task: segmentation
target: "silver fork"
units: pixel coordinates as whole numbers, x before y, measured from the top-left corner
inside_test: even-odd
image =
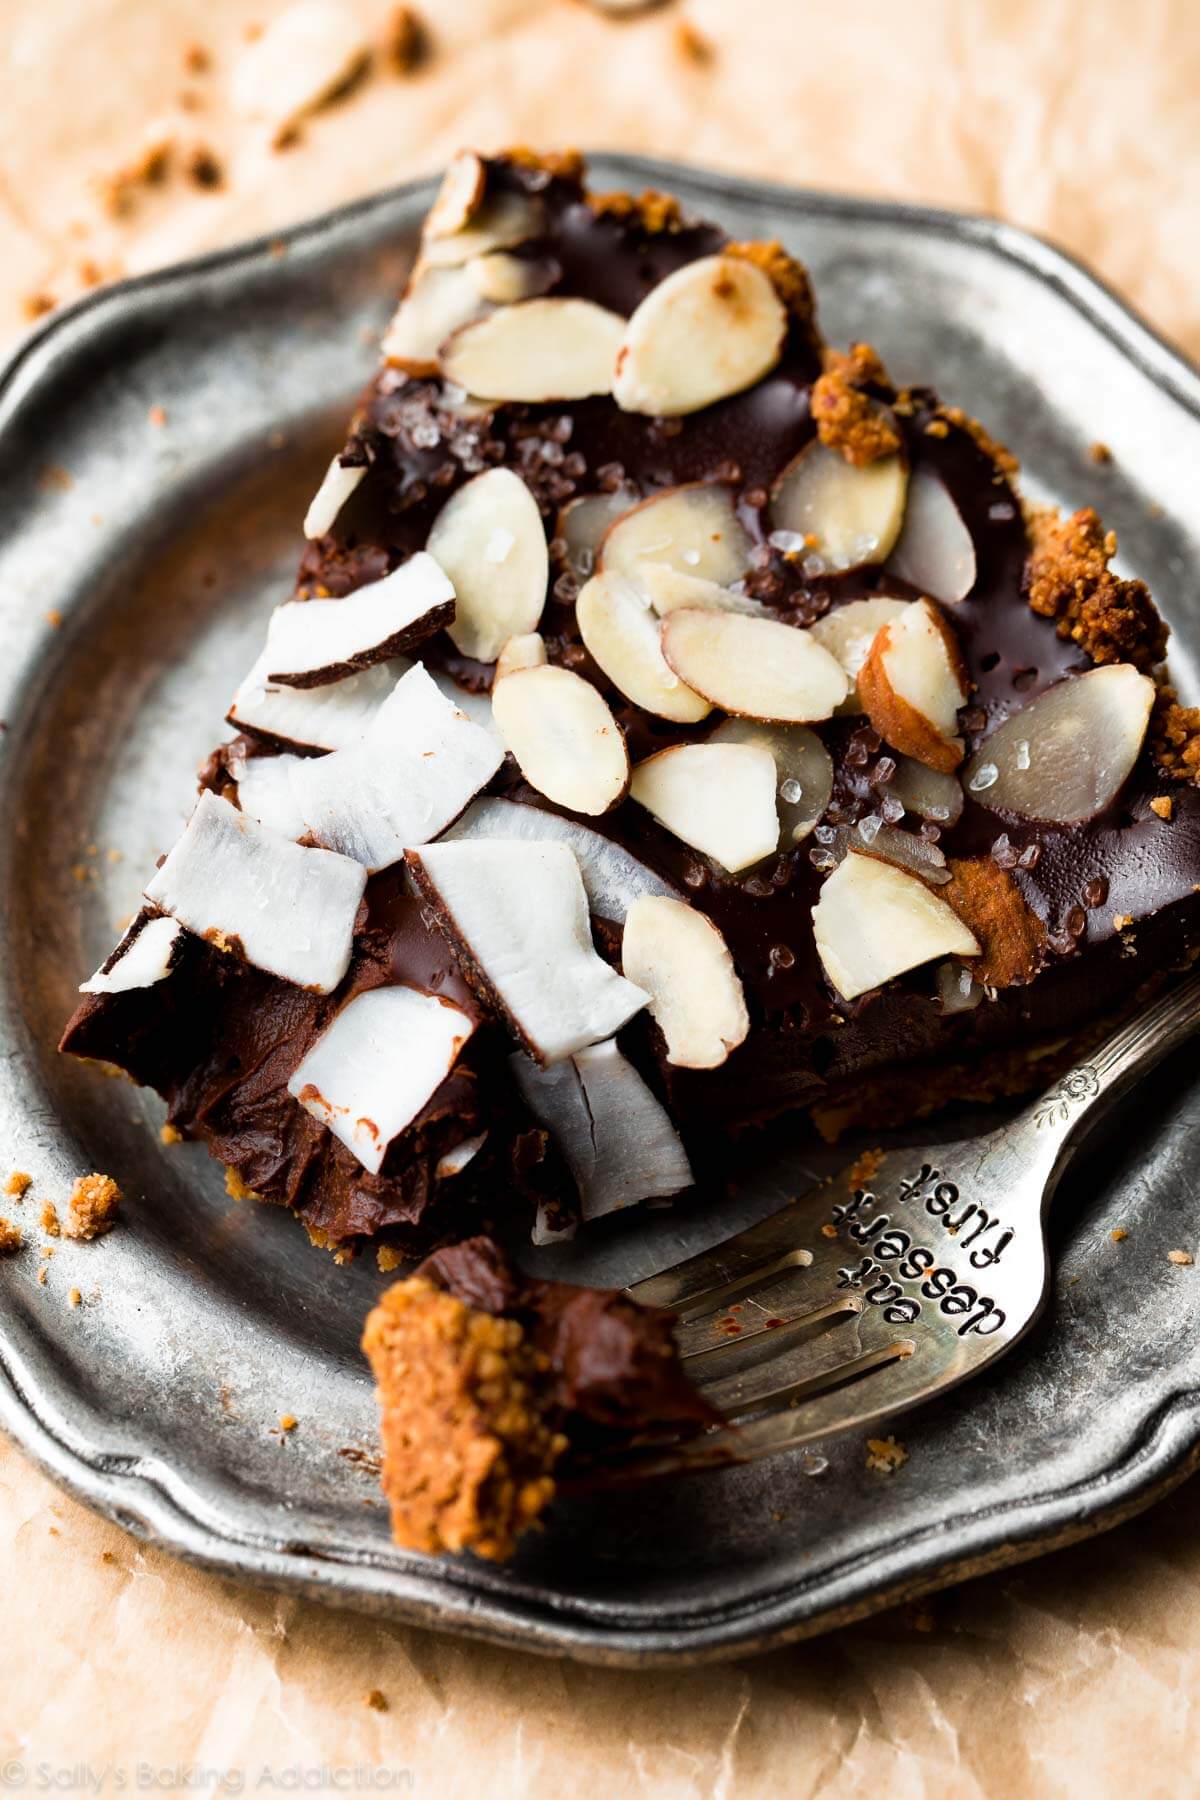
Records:
[[[605,1478],[641,1477],[755,1459],[843,1431],[875,1424],[945,1393],[1005,1355],[1030,1331],[1050,1288],[1045,1216],[1061,1175],[1087,1133],[1130,1087],[1200,1026],[1200,973],[1158,999],[1012,1121],[982,1137],[926,1148],[902,1148],[884,1154],[865,1174],[861,1158],[756,1226],[625,1291],[631,1299],[671,1309],[686,1372],[730,1424],[679,1442],[657,1437],[602,1463]]]

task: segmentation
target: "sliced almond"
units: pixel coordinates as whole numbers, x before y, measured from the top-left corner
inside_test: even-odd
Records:
[[[339,984],[349,965],[355,919],[367,877],[360,863],[323,849],[302,848],[237,811],[229,802],[207,791],[203,792],[185,830],[146,889],[146,898],[195,934],[282,979],[318,992],[330,992]]]
[[[681,1068],[708,1069],[720,1066],[749,1033],[749,1020],[743,987],[724,937],[710,919],[686,903],[672,899],[646,897],[636,902],[627,915],[622,942],[622,965],[627,976],[650,995],[649,1009],[665,1040],[668,1062]]]
[[[535,630],[545,605],[549,568],[547,543],[538,506],[529,490],[513,471],[496,467],[476,476],[451,497],[435,520],[426,547],[451,580],[457,597],[456,616],[448,632],[461,654],[486,662],[494,661],[510,637]]]
[[[752,548],[750,538],[738,520],[732,494],[726,485],[715,483],[692,483],[658,492],[626,512],[608,530],[600,545],[599,568],[637,580],[644,563],[661,564],[689,576],[726,586],[744,575]]]
[[[419,269],[460,267],[476,258],[516,247],[537,237],[543,229],[544,215],[541,203],[531,196],[511,191],[502,191],[486,199],[466,224],[455,232],[423,239]]]
[[[270,121],[278,138],[287,134],[304,116],[314,111],[361,72],[371,53],[371,41],[355,11],[332,0],[297,0],[266,25],[260,36],[240,53],[234,65],[231,92],[234,108],[242,114]]]
[[[487,316],[491,309],[470,272],[464,268],[420,268],[414,275],[383,337],[381,348],[384,359],[413,375],[435,375],[438,371],[441,345],[464,325]]]
[[[662,619],[677,610],[698,610],[732,612],[754,617],[770,617],[761,603],[732,589],[704,579],[680,573],[669,565],[644,562],[639,565],[636,580],[649,599],[655,613]]]
[[[976,956],[981,946],[947,903],[933,893],[923,881],[888,862],[852,853],[827,877],[812,915],[816,945],[826,976],[845,1001],[853,999],[934,958],[951,955]]]
[[[860,713],[863,706],[857,688],[857,678],[880,626],[899,616],[910,602],[882,596],[851,601],[834,607],[809,628],[812,634],[841,664],[851,684],[850,691],[838,710],[842,713]]]
[[[442,373],[478,398],[509,402],[556,402],[609,393],[611,386],[611,363],[624,324],[620,316],[588,301],[571,298],[540,298],[513,304],[455,332],[441,352]]]
[[[576,619],[585,647],[606,676],[630,702],[657,716],[681,723],[695,723],[708,715],[711,705],[680,680],[663,656],[660,625],[641,589],[617,573],[603,571],[583,586],[576,603]]]
[[[475,839],[507,841],[557,842],[565,844],[576,856],[591,913],[601,918],[622,924],[631,904],[643,894],[673,895],[676,890],[624,848],[581,822],[542,808],[489,795],[479,798],[443,835],[442,840]]]
[[[494,251],[486,255],[472,258],[466,268],[481,298],[495,305],[508,305],[538,297],[548,292],[561,276],[561,266],[551,257],[530,257],[518,256],[506,251]]]
[[[559,512],[555,535],[562,547],[562,559],[566,568],[581,583],[589,579],[596,571],[600,543],[611,524],[637,504],[637,491],[623,485],[611,492],[584,495],[572,500]]]
[[[321,687],[400,655],[452,621],[455,607],[454,589],[438,562],[421,551],[391,573],[337,600],[292,601],[276,608],[269,623],[266,652],[268,685],[304,688]]]
[[[538,631],[513,636],[507,640],[496,661],[493,680],[493,691],[503,678],[515,672],[545,666],[548,659],[544,640]]]
[[[957,774],[935,770],[916,760],[903,755],[898,757],[896,771],[885,791],[895,796],[908,811],[944,829],[957,823],[963,811],[964,799],[962,784]]]
[[[437,195],[425,219],[423,231],[426,238],[445,237],[461,231],[475,215],[483,201],[487,176],[486,166],[477,153],[463,149],[455,155],[447,166]]]
[[[957,730],[957,713],[968,697],[968,680],[957,642],[943,614],[928,600],[913,602],[900,615],[880,627],[858,677],[860,695],[871,724],[890,745],[935,769],[950,773],[961,763],[965,748]]]
[[[832,760],[817,734],[802,726],[768,724],[734,717],[719,724],[708,739],[709,743],[751,744],[769,751],[775,764],[777,809],[780,823],[779,848],[784,851],[806,838],[824,814],[831,798],[834,775]]]
[[[662,649],[667,662],[689,686],[726,712],[755,719],[787,723],[803,723],[828,718],[847,694],[848,682],[840,663],[807,632],[777,621],[711,611],[684,610],[672,612],[662,626]]]
[[[787,313],[768,276],[749,260],[723,255],[701,258],[680,268],[652,289],[627,322],[617,357],[614,397],[622,410],[657,416],[689,414],[749,387],[776,366],[787,330]]]
[[[361,992],[346,1003],[307,1051],[286,1085],[289,1093],[344,1144],[367,1171],[378,1175],[390,1145],[409,1127],[451,1071],[476,1025],[472,1018],[447,1000],[400,985]]]
[[[512,1057],[510,1065],[519,1088],[535,1117],[550,1132],[578,1185],[582,1217],[586,1222],[651,1198],[671,1196],[695,1184],[685,1149],[663,1107],[612,1040],[595,1044],[553,1067],[540,1069],[525,1057]]]
[[[686,844],[712,857],[731,874],[749,867],[775,852],[780,834],[775,802],[776,768],[772,755],[760,746],[725,743],[680,744],[655,754],[634,767],[630,796],[649,811],[663,827]]]
[[[355,491],[367,473],[365,465],[346,467],[335,457],[331,462],[321,483],[308,508],[302,529],[306,538],[312,540],[319,539],[331,531],[343,506]]]
[[[964,599],[975,585],[977,570],[974,542],[953,499],[941,478],[928,469],[918,469],[910,479],[903,528],[889,559],[890,571],[922,592],[944,603],[956,603]]]
[[[359,737],[409,665],[403,657],[385,662],[340,681],[309,690],[270,684],[266,676],[270,653],[266,648],[237,690],[226,719],[233,728],[283,749],[328,751],[339,750]]]
[[[624,738],[603,696],[588,682],[569,669],[547,666],[510,673],[493,687],[493,713],[499,732],[528,783],[552,801],[574,812],[595,816],[607,812],[623,797],[629,782],[629,763]]]
[[[868,814],[859,820],[853,829],[843,828],[838,847],[847,855],[852,850],[862,854],[882,858],[936,886],[943,886],[951,879],[945,854],[938,844],[910,830],[905,830],[883,821],[879,814]]]
[[[1068,824],[1092,818],[1112,804],[1126,782],[1141,751],[1155,695],[1154,682],[1128,664],[1109,664],[1062,680],[998,726],[971,759],[962,778],[968,796],[994,810],[1043,821]]]
[[[94,994],[123,992],[155,985],[167,977],[175,963],[184,931],[175,919],[155,914],[144,908],[112,952],[90,980],[81,985],[79,992]]]
[[[884,562],[895,544],[903,520],[908,477],[906,464],[900,455],[887,456],[863,467],[854,466],[837,452],[814,440],[789,464],[776,484],[771,505],[772,541],[796,552],[805,574],[836,573],[859,565]]]
[[[530,1054],[546,1066],[614,1033],[646,1003],[646,994],[612,970],[594,951],[586,895],[576,859],[565,844],[553,842],[488,842],[459,839],[429,844],[408,854],[407,862],[415,882],[433,905],[457,955],[465,977],[505,1019]]]

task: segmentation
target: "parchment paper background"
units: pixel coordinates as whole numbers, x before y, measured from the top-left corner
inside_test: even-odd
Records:
[[[282,153],[229,107],[229,78],[251,32],[283,8],[274,0],[0,0],[0,342],[13,341],[39,304],[72,298],[88,284],[241,238],[436,166],[460,144],[577,143],[654,151],[796,182],[992,211],[1052,236],[1088,260],[1188,350],[1200,355],[1200,12],[1192,0],[685,0],[629,21],[610,21],[577,0],[420,0],[433,43],[425,68],[403,79],[380,67]],[[0,1789],[37,1792],[408,1791],[433,1795],[700,1795],[1181,1796],[1200,1788],[1200,1485],[1105,1538],[788,1652],[702,1671],[611,1673],[534,1660],[270,1597],[183,1569],[74,1506],[0,1443]],[[200,189],[179,172],[138,193],[126,217],[107,216],[95,185],[137,156],[147,129],[162,120],[176,137],[180,160],[202,145],[221,163],[223,186]],[[389,0],[341,0],[377,36],[393,10]],[[204,73],[184,66],[192,44],[212,58]]]

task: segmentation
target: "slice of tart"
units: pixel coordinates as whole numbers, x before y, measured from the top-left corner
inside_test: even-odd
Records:
[[[1115,542],[1088,508],[1066,517],[1022,507],[1011,456],[929,388],[896,388],[872,349],[823,346],[804,269],[777,244],[736,243],[661,195],[591,195],[579,158],[462,153],[447,172],[372,382],[308,511],[298,584],[267,621],[263,652],[238,685],[192,821],[146,888],[146,909],[85,990],[62,1047],[118,1065],[166,1096],[172,1126],[207,1143],[239,1188],[294,1208],[317,1241],[342,1251],[379,1239],[389,1256],[491,1226],[551,1242],[596,1216],[719,1178],[744,1128],[805,1110],[828,1132],[1041,1085],[1061,1057],[1200,946],[1200,714],[1178,705],[1163,671],[1167,632],[1143,583],[1113,573]]]

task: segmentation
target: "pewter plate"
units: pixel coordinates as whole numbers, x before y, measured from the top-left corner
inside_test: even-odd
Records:
[[[564,1505],[510,1568],[425,1559],[393,1549],[373,1476],[375,1409],[357,1335],[382,1281],[371,1258],[338,1270],[281,1211],[232,1204],[202,1148],[160,1144],[157,1101],[54,1054],[79,979],[105,955],[153,860],[175,838],[235,680],[253,660],[269,605],[288,591],[303,508],[365,377],[432,191],[426,182],[369,200],[285,235],[105,291],[53,321],[25,344],[0,380],[0,1114],[4,1165],[37,1173],[36,1195],[64,1196],[75,1173],[116,1173],[129,1196],[122,1228],[94,1246],[61,1244],[40,1287],[36,1248],[0,1266],[0,1423],[63,1484],[132,1531],[220,1571],[523,1647],[613,1663],[723,1655],[796,1637],[1112,1523],[1145,1504],[1200,1461],[1200,1276],[1168,1264],[1167,1248],[1200,1239],[1200,1191],[1188,1171],[1200,1107],[1194,1051],[1161,1074],[1059,1193],[1054,1305],[1042,1330],[992,1376],[902,1424],[910,1462],[890,1479],[867,1471],[862,1440],[614,1498]],[[1192,687],[1200,638],[1195,470],[1200,466],[1198,375],[1078,266],[1034,239],[993,222],[773,188],[622,157],[596,159],[601,187],[668,187],[742,237],[780,236],[813,270],[830,339],[871,338],[899,379],[929,378],[1018,449],[1034,493],[1096,501],[1175,626],[1175,670]],[[732,1208],[623,1217],[578,1249],[541,1258],[570,1279],[628,1282],[702,1248],[810,1183],[821,1161],[803,1150],[750,1171]],[[1098,438],[1113,446],[1114,464],[1093,468],[1085,451]],[[277,1420],[290,1411],[301,1423],[283,1442]]]

